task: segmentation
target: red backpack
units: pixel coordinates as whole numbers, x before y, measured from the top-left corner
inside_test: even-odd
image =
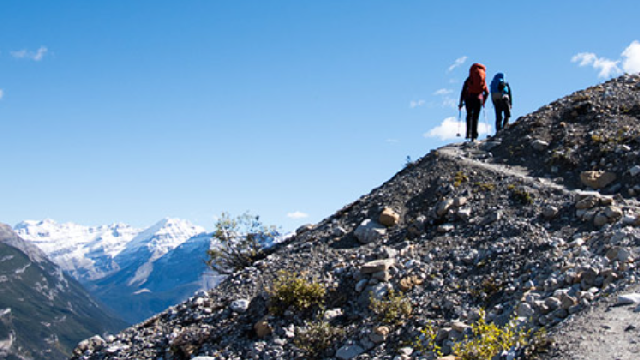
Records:
[[[472,94],[478,94],[483,93],[486,87],[485,78],[486,67],[482,64],[478,63],[474,63],[471,67],[469,71],[469,79],[467,91]]]

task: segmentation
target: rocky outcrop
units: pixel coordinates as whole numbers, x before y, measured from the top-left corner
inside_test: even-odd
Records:
[[[425,326],[432,326],[444,356],[452,355],[453,345],[471,335],[471,327],[484,312],[486,321],[502,325],[515,317],[522,327],[553,329],[638,281],[640,252],[639,205],[634,195],[640,184],[631,170],[640,161],[639,76],[625,76],[571,95],[522,118],[488,141],[454,144],[435,150],[396,174],[392,179],[313,227],[299,233],[271,255],[230,276],[214,290],[197,294],[193,298],[117,335],[100,348],[78,348],[76,359],[113,359],[122,357],[180,359],[198,356],[220,359],[293,359],[309,357],[300,343],[303,335],[318,329],[312,315],[290,308],[281,315],[269,312],[269,288],[280,270],[293,271],[324,286],[327,290],[325,306],[333,315],[323,318],[328,329],[340,329],[316,355],[321,358],[362,359],[430,359],[415,343]],[[409,315],[399,310],[392,315],[376,313],[372,305],[389,298],[389,294],[408,302]],[[615,173],[617,178],[601,186],[584,185],[580,175],[587,170]],[[521,349],[512,349],[510,356],[522,356]],[[397,216],[380,216],[391,209]],[[238,300],[245,304],[237,311]]]

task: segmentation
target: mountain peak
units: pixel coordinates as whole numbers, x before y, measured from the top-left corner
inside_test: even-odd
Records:
[[[141,248],[146,248],[157,256],[161,256],[169,250],[178,246],[189,238],[196,236],[205,232],[204,227],[196,226],[186,220],[171,218],[165,218],[138,234],[127,247],[123,254],[137,251]]]

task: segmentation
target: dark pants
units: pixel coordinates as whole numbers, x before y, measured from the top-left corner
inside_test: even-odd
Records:
[[[510,106],[508,98],[504,98],[500,99],[492,99],[495,110],[496,116],[496,131],[500,131],[508,124],[510,116]]]
[[[482,103],[481,99],[475,97],[471,98],[467,98],[465,101],[466,111],[466,123],[467,127],[466,138],[474,140],[478,138],[478,124]]]

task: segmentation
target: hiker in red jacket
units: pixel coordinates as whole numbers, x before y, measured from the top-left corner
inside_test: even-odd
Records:
[[[466,138],[472,141],[478,138],[478,124],[481,108],[484,106],[489,93],[485,80],[486,67],[482,64],[474,63],[469,70],[469,76],[465,81],[461,93],[459,105],[460,110],[464,104],[466,108],[466,121],[467,127]]]

